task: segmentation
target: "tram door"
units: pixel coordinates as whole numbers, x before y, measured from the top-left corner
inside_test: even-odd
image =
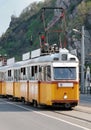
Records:
[[[52,90],[51,77],[52,77],[51,74],[51,66],[49,65],[45,66],[43,66],[42,69],[42,79],[40,83],[40,104],[50,105],[51,100],[52,96]]]
[[[28,98],[29,102],[31,102],[36,103],[34,102],[39,102],[39,66],[33,65],[35,66],[31,66],[30,69],[30,73],[29,86],[29,91]]]

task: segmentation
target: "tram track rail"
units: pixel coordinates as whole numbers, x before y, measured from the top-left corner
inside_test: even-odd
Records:
[[[90,107],[86,108],[88,107],[81,106],[81,108],[74,108],[73,110],[85,113],[90,114],[91,114],[91,108]],[[85,109],[87,108],[87,110]]]
[[[78,120],[83,121],[90,123],[91,123],[91,120],[90,120],[83,118],[73,115],[72,115],[62,112],[55,111],[55,113],[63,115],[69,117],[76,119],[80,119]],[[84,112],[79,111],[79,112],[84,113]],[[73,111],[77,111],[79,110],[75,110]],[[85,111],[85,113],[86,113],[86,112]],[[90,115],[91,115],[91,114],[90,113]]]
[[[30,106],[28,105],[22,104],[19,102],[13,102],[10,100],[6,100],[5,98],[4,102],[5,104],[5,102],[9,104],[15,105],[16,106],[27,110],[28,111],[32,110],[31,109],[35,111],[37,110],[38,111],[47,111],[62,115],[68,117],[69,117],[82,121],[89,123],[91,123],[91,119],[90,120],[86,118],[80,117],[76,115],[76,112],[79,112],[79,116],[80,115],[84,114],[82,113],[90,115],[91,118],[91,111],[90,114],[88,111],[79,109],[80,108],[75,109],[77,108],[73,108],[72,110],[65,110],[60,108],[56,110],[52,108],[43,108],[45,107],[41,108],[43,107],[35,108],[31,105]]]

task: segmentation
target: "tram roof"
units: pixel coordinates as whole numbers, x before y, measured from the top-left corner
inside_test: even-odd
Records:
[[[66,61],[71,62],[71,58],[75,58],[74,62],[77,62],[78,60],[78,58],[74,55],[68,52],[66,53],[56,53],[42,56],[34,58],[29,60],[28,63],[32,63],[41,62],[50,62],[57,61],[68,62]],[[62,54],[67,54],[68,58],[66,60],[62,60]]]
[[[8,70],[12,68],[13,69],[18,69],[22,67],[23,66],[36,63],[52,62],[55,61],[60,62],[58,61],[66,62],[64,61],[68,62],[66,61],[70,62],[71,61],[70,58],[75,58],[75,62],[78,62],[78,58],[74,55],[73,56],[70,52],[69,54],[69,51],[65,49],[61,49],[63,50],[58,53],[51,54],[45,55],[44,55],[30,59],[16,62],[11,65],[7,66],[9,65],[0,67],[0,71],[2,72],[3,71]],[[66,60],[62,61],[61,56],[61,54],[67,54],[68,56],[68,60]]]
[[[39,63],[43,63],[46,62],[44,63],[49,62],[54,62],[52,61],[57,62],[58,62],[62,61],[63,62],[67,62],[67,60],[63,61],[61,59],[60,58],[60,54],[58,53],[54,53],[56,54],[51,54],[43,56],[38,57],[31,59],[30,59],[26,61],[22,61],[21,64],[18,65],[22,66],[32,64],[36,63],[34,64]],[[70,58],[75,58],[75,61],[73,62],[78,62],[78,60],[76,56],[69,53],[68,58],[69,58],[68,62],[71,62]],[[15,64],[15,66],[16,66],[16,65]]]
[[[68,62],[72,61],[69,59],[71,58],[75,58],[76,63],[78,60],[78,58],[74,55],[70,53],[69,52],[68,50],[64,49],[61,50],[64,52],[60,53],[62,52],[58,53],[51,54],[45,55],[41,55],[41,56],[26,60],[17,62],[11,67],[18,68],[19,68],[25,65],[28,65],[34,63],[38,63],[49,62],[58,61],[59,62],[60,61],[65,62],[66,61],[67,63],[67,60],[62,61],[61,57],[60,59],[62,53],[63,54],[67,54],[68,56]]]
[[[10,66],[1,66],[0,68],[0,72],[2,72],[6,71],[9,67]]]

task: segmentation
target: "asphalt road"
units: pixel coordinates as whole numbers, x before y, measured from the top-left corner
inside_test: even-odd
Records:
[[[87,107],[91,107],[91,94],[80,94],[80,105],[87,106]]]
[[[89,122],[85,122],[85,121],[73,118],[60,113],[60,111],[64,112],[66,111],[58,110],[59,112],[54,112],[54,110],[45,109],[41,108],[36,109],[32,107],[29,105],[22,104],[21,102],[13,102],[9,100],[0,98],[0,130],[69,130],[67,129],[74,130],[91,130],[91,126]],[[68,112],[71,114],[71,111]]]

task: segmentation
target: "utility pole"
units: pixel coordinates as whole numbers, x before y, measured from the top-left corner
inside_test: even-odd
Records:
[[[79,30],[75,29],[72,30],[80,34],[81,34],[81,92],[84,93],[85,91],[85,81],[84,76],[85,62],[85,57],[84,44],[84,36],[85,38],[84,26],[82,26],[82,31],[80,32]]]
[[[81,92],[84,93],[85,91],[85,84],[84,77],[84,73],[85,65],[84,67],[85,61],[85,57],[84,44],[84,34],[85,36],[84,31],[84,26],[82,26],[82,31],[81,36],[82,34],[81,45]]]

